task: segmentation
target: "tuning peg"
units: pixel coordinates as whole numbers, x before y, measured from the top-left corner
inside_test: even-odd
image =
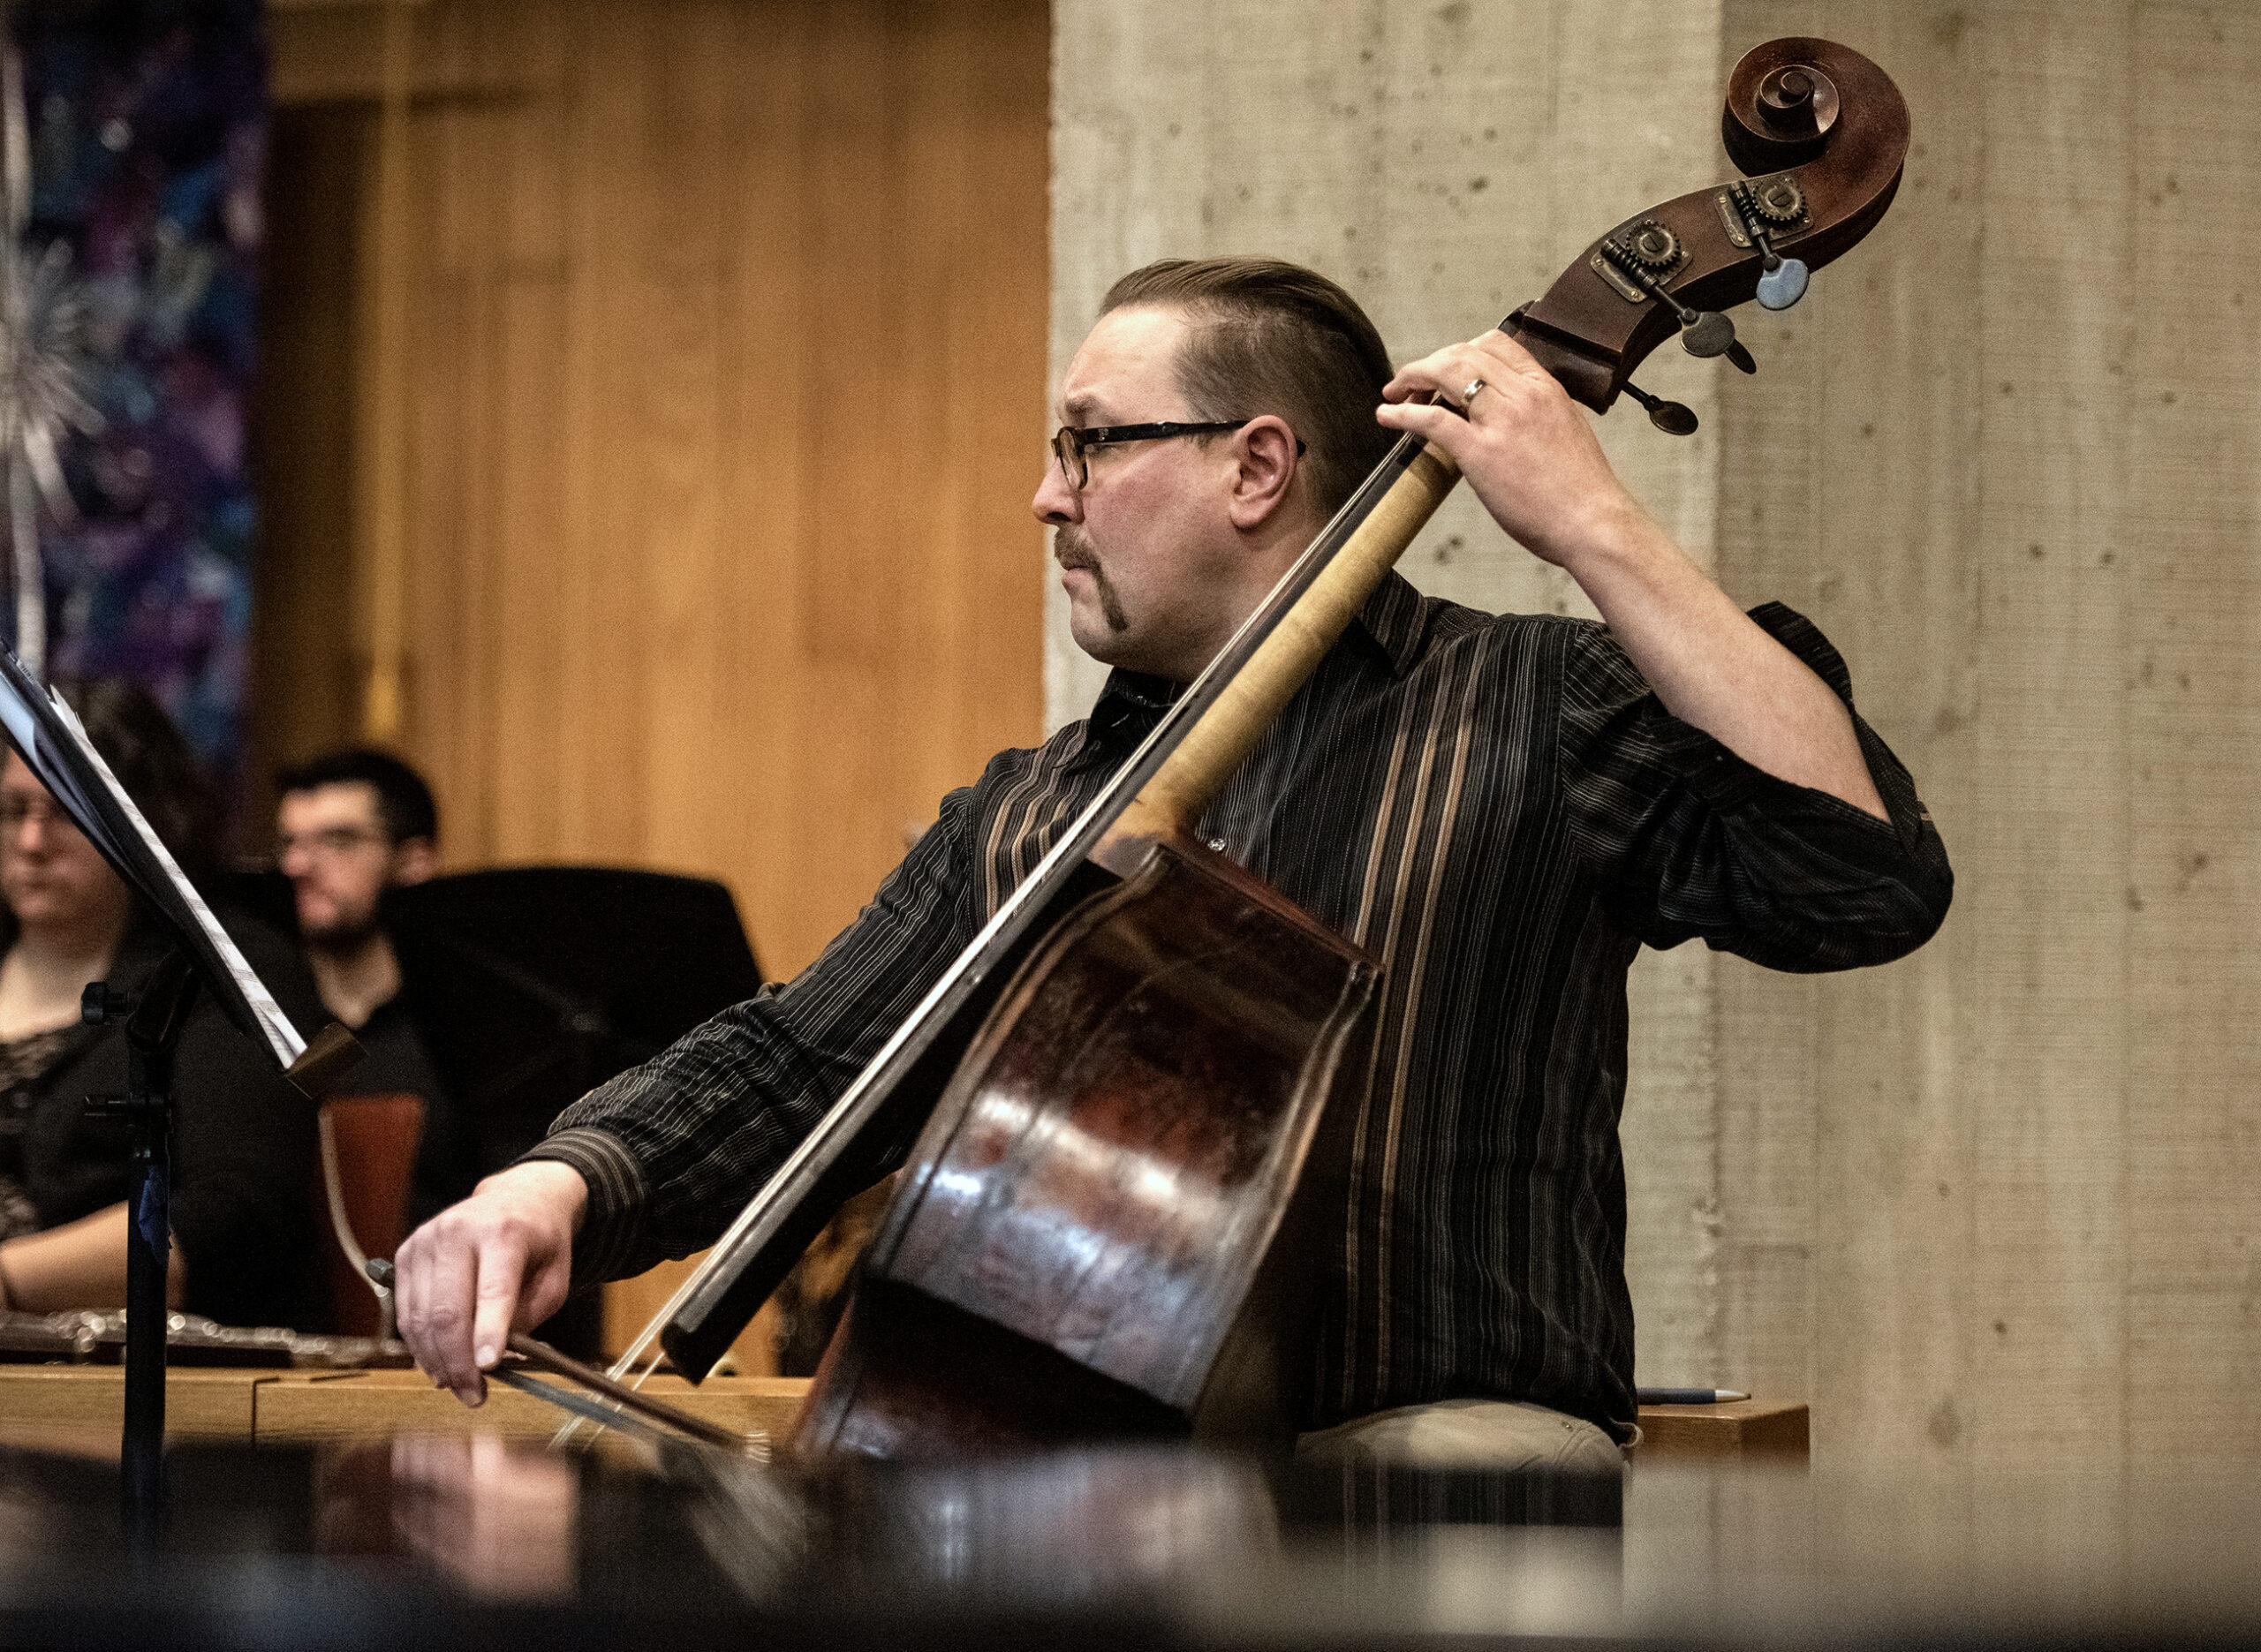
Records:
[[[1809,268],[1799,259],[1784,257],[1775,250],[1764,226],[1764,217],[1747,183],[1739,179],[1729,186],[1728,193],[1743,220],[1747,233],[1761,253],[1764,271],[1758,283],[1757,300],[1763,308],[1777,312],[1792,306],[1806,294],[1810,278]],[[1799,201],[1793,185],[1791,200]]]
[[[1646,410],[1651,421],[1658,428],[1668,434],[1682,436],[1691,435],[1698,427],[1698,416],[1683,404],[1652,396],[1629,381],[1622,386],[1623,391]]]
[[[1683,347],[1690,354],[1703,358],[1727,354],[1737,348],[1733,322],[1722,313],[1698,311],[1682,303],[1645,265],[1639,253],[1612,237],[1601,242],[1599,250],[1623,275],[1674,312],[1681,325]]]
[[[1757,299],[1761,306],[1771,311],[1785,310],[1798,302],[1805,294],[1809,282],[1809,268],[1801,260],[1773,253],[1770,249],[1767,254],[1770,263],[1757,284]]]
[[[1731,321],[1723,313],[1690,311],[1682,313],[1683,346],[1690,354],[1701,358],[1710,358],[1735,352],[1740,349]]]
[[[1705,359],[1741,351],[1731,319],[1718,312],[1700,312],[1683,305],[1660,283],[1645,277],[1645,272],[1638,278],[1658,299],[1674,309],[1681,325],[1683,347],[1691,355]]]

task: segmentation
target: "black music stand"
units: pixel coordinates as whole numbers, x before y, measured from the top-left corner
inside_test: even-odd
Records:
[[[632,869],[549,865],[459,872],[386,891],[380,916],[401,969],[401,1000],[443,1089],[427,1124],[427,1161],[450,1198],[466,1196],[473,1181],[511,1163],[547,1134],[554,1116],[589,1090],[655,1053],[705,1020],[759,991],[763,977],[728,888],[712,880]],[[293,890],[279,871],[238,873],[230,894],[251,913],[288,934],[297,934]],[[570,1354],[600,1357],[601,1301],[593,1294],[576,1295],[541,1328],[543,1338]]]
[[[404,999],[472,1133],[473,1158],[486,1169],[509,1163],[542,1137],[556,1113],[594,1086],[655,1053],[706,1019],[759,991],[762,978],[728,889],[710,880],[633,870],[541,865],[457,873],[388,892],[382,918],[400,962]]]
[[[589,1090],[654,1054],[710,1016],[758,992],[762,978],[729,890],[718,882],[645,871],[550,865],[458,873],[388,892],[382,918],[400,962],[404,1001],[450,1099],[435,1157],[472,1178],[508,1165],[546,1135],[555,1116]],[[567,1354],[601,1359],[602,1299],[588,1292],[571,1299],[541,1329],[541,1335]]]
[[[132,1147],[122,1481],[128,1526],[140,1542],[151,1540],[162,1497],[167,1309],[164,1293],[170,1249],[170,1114],[173,1053],[195,992],[203,989],[253,1043],[268,1049],[287,1078],[309,1095],[358,1057],[358,1047],[342,1028],[328,1028],[310,1045],[301,1037],[117,781],[67,705],[38,684],[10,653],[0,649],[0,730],[65,813],[130,889],[170,932],[171,945],[156,969],[135,995],[114,992],[105,982],[88,984],[81,1013],[91,1022],[125,1019],[129,1081],[125,1098],[89,1098],[90,1108],[125,1119]]]

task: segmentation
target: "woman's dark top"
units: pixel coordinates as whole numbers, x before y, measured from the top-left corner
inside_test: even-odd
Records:
[[[42,1226],[37,1207],[25,1188],[23,1143],[26,1122],[44,1079],[71,1045],[72,1029],[67,1025],[0,1043],[0,1241],[36,1232]]]
[[[226,1324],[326,1330],[329,1317],[319,1289],[313,1198],[317,1150],[314,1105],[281,1076],[269,1052],[236,1029],[207,992],[199,992],[175,1054],[172,1223],[187,1268],[185,1309]],[[26,1207],[34,1218],[26,1227],[0,1225],[0,1237],[57,1226],[102,1210],[127,1196],[128,1150],[122,1123],[87,1116],[85,1098],[124,1094],[127,1075],[123,1025],[64,1027],[4,1046],[12,1072],[0,1074],[0,1170],[13,1173],[12,1199],[0,1193],[0,1218],[12,1207]],[[230,917],[224,920],[246,955],[302,1033],[309,1035],[326,1019],[296,953],[267,931]],[[160,962],[166,942],[155,924],[139,919],[129,927],[109,978],[112,986],[135,992]],[[26,1048],[51,1039],[50,1052]]]

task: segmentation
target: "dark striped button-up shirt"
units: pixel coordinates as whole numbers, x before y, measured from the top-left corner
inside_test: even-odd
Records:
[[[1890,821],[1762,773],[1664,709],[1603,626],[1565,617],[1491,616],[1422,595],[1392,575],[1205,815],[1200,834],[1381,961],[1378,1031],[1357,1106],[1350,1203],[1313,1423],[1460,1395],[1532,1399],[1626,1433],[1634,1414],[1632,1309],[1624,1274],[1625,1191],[1618,1129],[1627,1060],[1627,970],[1642,943],[1666,948],[1696,938],[1779,969],[1827,970],[1884,962],[1919,946],[1943,920],[1952,883],[1943,848],[1904,768],[1857,717],[1858,737]],[[535,1155],[572,1163],[592,1185],[576,1275],[615,1278],[710,1243],[871,1057],[1167,705],[1168,685],[1117,671],[1088,719],[992,761],[979,783],[946,797],[939,818],[850,927],[799,977],[732,1009],[568,1109]],[[1843,662],[1809,622],[1775,605],[1753,616],[1850,702]]]

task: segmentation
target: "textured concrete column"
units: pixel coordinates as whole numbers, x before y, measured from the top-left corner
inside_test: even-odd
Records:
[[[2021,1464],[2212,1464],[2261,1448],[2261,1045],[2252,1007],[2261,997],[2261,589],[2252,550],[2261,522],[2255,193],[2261,143],[2245,94],[2261,72],[2261,16],[2222,5],[1875,0],[1389,6],[1063,1],[1056,10],[1055,354],[1063,360],[1114,272],[1159,253],[1262,247],[1314,262],[1357,289],[1403,354],[1467,331],[1535,290],[1600,223],[1721,173],[1714,100],[1736,55],[1770,36],[1826,33],[1882,64],[1909,100],[1916,140],[1893,214],[1789,315],[1738,314],[1762,374],[1712,378],[1667,347],[1641,376],[1706,414],[1705,435],[1675,446],[1620,414],[1605,435],[1633,487],[1743,601],[1778,596],[1812,615],[1851,660],[1863,709],[1917,772],[1957,864],[1957,908],[1933,945],[1887,969],[1799,979],[1681,950],[1637,969],[1628,1146],[1641,1373],[1743,1384],[1812,1400],[1818,1459],[1971,1474]],[[1490,608],[1576,607],[1575,593],[1487,529],[1464,501],[1410,553],[1406,571],[1425,587]],[[1072,716],[1090,686],[1055,647],[1051,714]]]
[[[1722,1344],[1730,1356],[1813,1396],[1819,1455],[1980,1470],[2034,1463],[2211,1467],[2261,1447],[2260,1050],[2252,1009],[2261,981],[2261,832],[2251,808],[2261,766],[2261,585],[2253,573],[2261,404],[2252,394],[2261,290],[2251,279],[2261,138],[2240,95],[2261,70],[2261,19],[2246,9],[2173,4],[1733,3],[1730,37],[1823,29],[1886,64],[1909,98],[1917,140],[1897,205],[1842,279],[1817,281],[1818,325],[1753,341],[1780,379],[1726,398],[1720,559],[1728,582],[1766,585],[1811,611],[1859,664],[1865,709],[1919,774],[1958,865],[1957,911],[1932,948],[1882,972],[1803,982],[1722,966]]]
[[[1434,5],[1309,0],[1062,0],[1055,6],[1053,354],[1055,381],[1117,275],[1154,258],[1254,251],[1297,260],[1339,279],[1365,303],[1400,360],[1481,330],[1549,284],[1564,262],[1604,227],[1645,205],[1728,172],[1716,140],[1720,21],[1716,4],[1602,8],[1566,0],[1472,0]],[[1698,947],[1644,959],[1634,981],[1634,1042],[1627,1126],[1635,1287],[1644,1377],[1710,1382],[1716,1371],[1717,1133],[1713,1081],[1713,961]],[[1642,378],[1699,411],[1706,428],[1687,441],[1662,436],[1629,407],[1603,425],[1612,456],[1645,502],[1698,557],[1710,557],[1717,497],[1716,369],[1667,349]],[[1463,491],[1443,509],[1402,565],[1422,589],[1493,611],[1592,612],[1569,580],[1512,544]],[[1069,641],[1055,588],[1047,656],[1048,710],[1055,725],[1082,713],[1104,675]]]

